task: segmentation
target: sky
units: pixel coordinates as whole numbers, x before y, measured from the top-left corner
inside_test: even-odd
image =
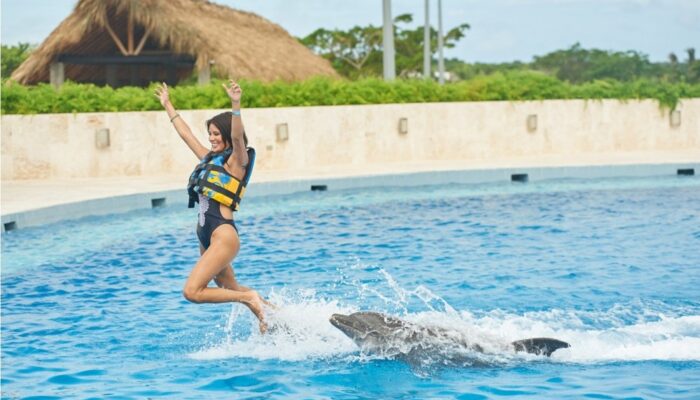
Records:
[[[653,61],[666,61],[672,51],[685,61],[687,48],[695,48],[700,53],[700,0],[442,0],[444,31],[466,22],[472,27],[454,49],[446,49],[445,56],[471,62],[492,62],[531,61],[533,57],[569,47],[578,42],[582,47],[618,51],[636,50],[644,53]],[[339,29],[370,25],[380,26],[382,22],[382,0],[217,0],[213,2],[258,14],[280,25],[294,36],[303,37],[318,28]],[[1,0],[1,43],[11,46],[20,42],[41,43],[60,22],[70,14],[77,0]],[[414,14],[414,22],[410,27],[422,26],[424,22],[424,0],[392,0],[392,12],[394,16],[406,13]],[[437,0],[430,0],[432,25],[437,28]]]

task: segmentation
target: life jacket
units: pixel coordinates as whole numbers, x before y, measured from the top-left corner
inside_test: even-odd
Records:
[[[232,149],[228,149],[223,152],[215,153],[211,152],[204,157],[196,167],[190,176],[188,186],[189,202],[188,207],[193,208],[195,203],[198,202],[198,194],[201,194],[229,207],[235,211],[237,211],[242,198],[251,175],[255,160],[255,150],[251,147],[247,147],[248,159],[248,163],[244,177],[242,181],[231,175],[225,170],[224,165],[229,156],[232,154]]]

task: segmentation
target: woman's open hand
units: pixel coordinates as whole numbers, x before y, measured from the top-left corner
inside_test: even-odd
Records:
[[[240,86],[235,82],[231,79],[228,84],[222,84],[227,94],[231,100],[232,104],[239,104],[242,96],[242,90]]]
[[[154,95],[158,98],[162,106],[165,107],[170,101],[169,96],[169,92],[167,84],[163,82],[156,87]]]

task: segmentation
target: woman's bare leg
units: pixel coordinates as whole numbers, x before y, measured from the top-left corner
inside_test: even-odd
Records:
[[[223,268],[219,274],[214,277],[216,284],[220,287],[238,291],[250,291],[251,289],[238,283],[235,277],[235,273],[231,264],[229,263]]]
[[[218,287],[244,292],[253,290],[250,288],[245,286],[238,283],[235,277],[235,271],[230,263],[223,268],[219,274],[214,277],[215,282]],[[265,305],[274,309],[276,306],[268,301],[260,295],[260,299]],[[200,252],[203,253],[204,249],[200,246]]]
[[[183,290],[184,297],[191,302],[200,303],[210,303],[239,302],[245,304],[254,313],[261,323],[260,327],[263,332],[266,328],[262,306],[262,300],[256,291],[248,289],[247,291],[233,290],[225,287],[213,288],[207,287],[210,280],[221,273],[223,269],[230,268],[230,263],[237,254],[240,246],[236,232],[230,225],[222,225],[215,230],[212,236],[210,247],[205,251],[191,272]]]

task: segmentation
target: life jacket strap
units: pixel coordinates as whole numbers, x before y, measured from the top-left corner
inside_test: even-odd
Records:
[[[206,164],[203,169],[205,170],[208,175],[209,171],[214,171],[227,174],[228,176],[228,173],[224,167],[213,164]],[[234,179],[236,179],[235,176]]]
[[[255,160],[256,153],[252,147],[248,147],[247,150],[249,161],[243,179],[239,180],[228,173],[223,165],[218,165],[214,163],[210,163],[214,157],[214,153],[207,154],[199,163],[191,175],[188,184],[188,192],[189,196],[188,207],[192,209],[199,200],[198,194],[202,192],[203,188],[207,188],[213,191],[231,199],[232,203],[229,207],[236,211],[242,199],[243,194],[250,179]],[[238,182],[235,193],[208,181],[209,176],[212,171],[224,174]],[[228,150],[228,156],[232,150]]]
[[[195,204],[197,201],[197,195],[191,192],[189,195],[188,208],[194,208]]]
[[[226,196],[232,199],[233,201],[230,207],[233,208],[239,204],[241,200],[240,193],[240,189],[242,185],[239,186],[238,190],[234,193],[214,184],[202,179],[197,184],[198,187],[203,188],[208,188],[216,192]]]

